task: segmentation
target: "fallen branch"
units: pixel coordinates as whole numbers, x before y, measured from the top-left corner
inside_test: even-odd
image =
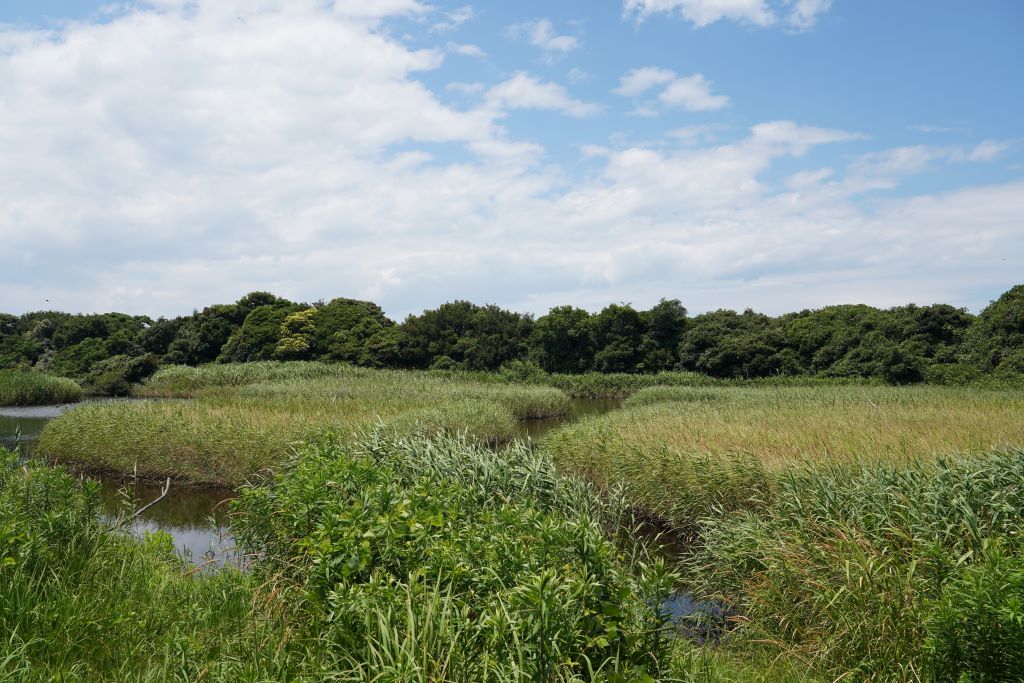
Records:
[[[133,516],[133,519],[138,517],[147,510],[165,498],[169,491],[171,484],[171,478],[168,477],[159,497],[137,510]]]

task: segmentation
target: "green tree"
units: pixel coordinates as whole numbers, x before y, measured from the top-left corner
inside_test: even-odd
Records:
[[[548,314],[539,318],[534,325],[529,342],[530,348],[530,355],[537,364],[548,372],[561,373],[580,373],[589,371],[593,368],[594,348],[591,323],[591,315],[588,311],[570,306],[560,306],[551,309]]]

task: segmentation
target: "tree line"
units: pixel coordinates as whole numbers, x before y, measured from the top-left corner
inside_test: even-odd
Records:
[[[941,304],[880,309],[865,305],[838,305],[773,317],[751,311],[718,310],[691,316],[679,300],[665,298],[648,310],[638,310],[628,304],[613,304],[596,313],[572,306],[557,306],[541,317],[463,301],[449,302],[396,324],[373,302],[342,298],[309,304],[290,301],[265,292],[252,292],[234,303],[211,306],[182,317],[154,319],[117,313],[83,315],[42,310],[18,316],[0,313],[0,368],[29,368],[78,379],[101,393],[120,393],[164,364],[198,364],[274,360],[317,360],[380,367],[489,371],[513,362],[526,363],[551,373],[654,373],[667,370],[687,370],[722,378],[800,377],[869,378],[896,384],[923,382],[955,384],[992,380],[1017,384],[1024,375],[1024,286],[1018,284],[975,316],[962,308]]]

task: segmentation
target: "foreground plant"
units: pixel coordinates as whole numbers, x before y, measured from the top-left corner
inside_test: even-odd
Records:
[[[324,638],[347,666],[379,681],[588,680],[618,676],[615,680],[639,680],[659,675],[668,664],[669,641],[656,610],[657,599],[670,589],[670,578],[660,563],[627,565],[617,548],[605,538],[601,506],[580,481],[559,478],[548,456],[519,444],[497,453],[454,438],[396,438],[380,432],[350,446],[337,439],[303,449],[288,468],[263,485],[244,489],[237,503],[236,536],[244,546],[260,554],[254,570],[287,595],[297,614]]]
[[[744,618],[735,638],[748,647],[803,658],[823,675],[882,680],[1018,681],[1024,662],[1024,450],[1010,450],[981,457],[950,457],[908,466],[817,466],[779,479],[774,501],[759,513],[742,511],[703,521],[701,550],[687,559],[687,582],[703,596],[728,600]]]

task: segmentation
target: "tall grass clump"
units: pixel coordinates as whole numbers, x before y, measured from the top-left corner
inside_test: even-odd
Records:
[[[83,393],[81,387],[71,379],[56,377],[37,372],[14,370],[0,370],[0,406],[27,406],[65,403],[78,401]]]
[[[1017,681],[1024,658],[1024,451],[1013,449],[981,456],[952,456],[904,466],[814,466],[779,477],[773,502],[757,514],[743,510],[703,521],[701,549],[687,559],[686,580],[700,596],[728,600],[744,617],[733,644],[809,660],[820,675],[866,680]]]
[[[155,398],[188,398],[205,389],[216,387],[237,387],[253,384],[295,380],[315,380],[339,376],[364,376],[372,371],[364,370],[347,365],[300,361],[262,361],[246,363],[214,364],[196,367],[180,365],[163,367],[133,390],[133,395]]]
[[[566,414],[570,400],[555,388],[536,386],[511,386],[429,376],[418,372],[363,369],[307,363],[263,363],[253,371],[242,365],[215,365],[202,368],[166,369],[152,379],[168,395],[188,388],[191,399],[89,405],[62,415],[45,426],[37,451],[57,461],[86,471],[134,474],[149,478],[171,477],[195,483],[236,486],[260,470],[278,464],[296,444],[328,432],[350,438],[379,421],[400,432],[425,434],[462,433],[483,444],[501,444],[517,437],[519,421]]]
[[[601,506],[582,482],[560,478],[547,455],[517,443],[499,453],[456,438],[396,438],[380,431],[352,444],[334,439],[304,448],[285,469],[263,485],[244,488],[236,504],[236,538],[260,558],[252,570],[296,607],[297,619],[321,634],[337,657],[364,680],[403,681],[486,681],[646,680],[661,673],[669,661],[669,644],[655,606],[671,579],[660,564],[627,566],[616,547],[605,538]]]
[[[641,508],[681,529],[692,529],[695,521],[713,511],[762,508],[772,500],[777,479],[790,470],[814,463],[905,464],[930,459],[936,454],[955,452],[984,452],[995,448],[1024,444],[1024,393],[935,388],[839,387],[726,387],[707,390],[707,400],[649,402],[578,422],[553,433],[544,441],[562,467],[582,473],[600,485],[623,485]],[[637,394],[638,404],[663,398],[669,390],[659,390],[655,395]]]

